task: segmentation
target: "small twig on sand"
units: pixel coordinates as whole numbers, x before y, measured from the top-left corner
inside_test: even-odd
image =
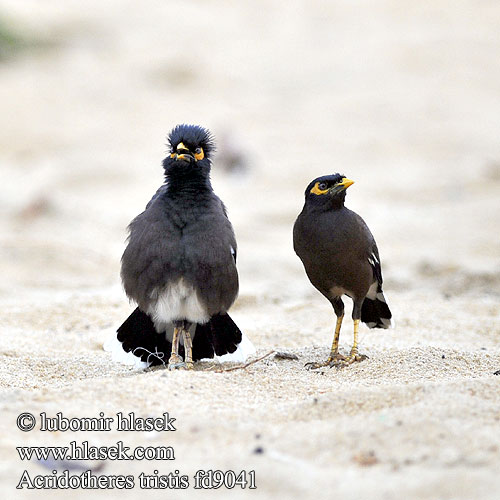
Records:
[[[272,350],[262,356],[248,362],[242,365],[232,367],[224,369],[219,369],[213,370],[217,373],[220,373],[233,371],[242,369],[246,369],[247,367],[264,359],[268,357],[276,352],[275,350]],[[213,369],[213,367],[211,367],[206,370],[208,371]]]
[[[276,351],[275,355],[275,359],[286,360],[298,360],[299,358],[298,356],[292,353],[281,351]]]

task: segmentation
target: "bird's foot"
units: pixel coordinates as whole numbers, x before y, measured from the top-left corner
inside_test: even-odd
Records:
[[[347,366],[355,362],[360,362],[366,359],[368,359],[368,356],[362,354],[356,353],[351,353],[347,358],[346,356],[342,362],[341,360],[341,366]]]
[[[312,370],[317,369],[322,367],[327,366],[327,364],[326,362],[322,363],[316,362],[309,362],[304,365],[304,367],[308,370]]]
[[[193,361],[186,361],[185,364],[185,369],[188,370],[192,370],[194,369],[194,365]]]
[[[170,371],[177,370],[185,370],[186,368],[186,364],[183,362],[179,362],[181,363],[170,363],[168,364],[168,368]]]
[[[333,356],[334,357],[330,356],[328,360],[328,365],[330,368],[335,367],[339,368],[340,367],[344,366],[344,361],[345,363],[346,358],[345,356],[339,353],[338,353]]]
[[[328,366],[329,368],[336,366],[336,367],[341,366],[340,364],[347,358],[341,354],[337,352],[334,356],[330,356],[326,361],[321,363],[315,362],[310,362],[305,364],[306,369],[311,370],[320,368]]]
[[[168,369],[171,370],[182,369],[186,369],[186,365],[183,361],[182,357],[176,354],[172,354],[169,359],[168,364]]]

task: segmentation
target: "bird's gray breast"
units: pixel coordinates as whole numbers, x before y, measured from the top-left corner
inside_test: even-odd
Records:
[[[371,284],[372,273],[366,257],[368,253],[367,249],[372,238],[370,234],[366,232],[366,227],[362,219],[353,212],[346,209],[319,213],[304,211],[298,218],[294,232],[294,243],[296,252],[303,262],[307,274],[312,284],[328,297],[336,297],[345,294],[352,297],[363,295]]]
[[[219,201],[218,206],[201,214],[196,221],[185,228],[183,232],[182,242],[185,262],[185,277],[188,282],[194,285],[200,298],[207,306],[208,310],[211,315],[218,312],[226,312],[235,299],[238,291],[238,278],[234,256],[236,249],[236,243],[232,227],[228,219],[223,212]]]
[[[127,295],[134,300],[157,321],[167,322],[176,319],[185,319],[198,323],[205,323],[213,313],[226,311],[235,299],[238,288],[237,272],[231,250],[236,248],[233,230],[223,211],[221,202],[215,197],[207,203],[190,207],[159,197],[140,215],[131,223],[129,242],[122,258],[122,279]]]

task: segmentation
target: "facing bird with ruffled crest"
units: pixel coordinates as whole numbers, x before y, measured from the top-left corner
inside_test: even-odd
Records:
[[[121,277],[126,294],[138,306],[118,329],[114,347],[118,357],[128,363],[141,359],[143,366],[163,364],[172,369],[192,369],[195,360],[234,354],[232,359],[243,360],[256,350],[229,316],[228,311],[238,295],[238,275],[236,267],[236,239],[224,205],[213,191],[210,179],[212,157],[215,147],[213,136],[206,128],[193,125],[177,125],[169,135],[169,152],[163,163],[165,181],[147,205],[145,210],[130,223],[128,243],[122,258]]]

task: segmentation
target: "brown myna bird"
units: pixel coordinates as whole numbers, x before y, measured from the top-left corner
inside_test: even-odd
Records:
[[[214,150],[214,142],[209,130],[193,125],[178,125],[169,134],[169,153],[163,162],[165,181],[140,215],[131,222],[128,243],[122,258],[121,275],[126,294],[138,305],[127,320],[118,328],[115,345],[104,346],[118,354],[114,357],[124,362],[141,366],[162,364],[171,369],[193,369],[193,361],[232,354],[232,360],[242,360],[255,349],[227,313],[238,294],[238,275],[236,267],[236,239],[223,202],[214,193],[210,181],[211,157]]]
[[[381,266],[378,250],[373,236],[363,219],[358,215],[344,206],[346,189],[355,182],[338,173],[317,178],[310,183],[305,192],[305,204],[295,223],[293,231],[294,250],[302,261],[310,281],[331,303],[337,317],[337,321],[330,354],[325,363],[307,363],[308,368],[318,368],[322,366],[341,366],[365,359],[367,357],[358,353],[358,333],[360,320],[366,323],[369,328],[390,328],[392,315],[383,295]],[[344,313],[344,305],[341,295],[347,295],[353,300],[354,342],[349,356],[345,357],[338,352],[340,331]]]

